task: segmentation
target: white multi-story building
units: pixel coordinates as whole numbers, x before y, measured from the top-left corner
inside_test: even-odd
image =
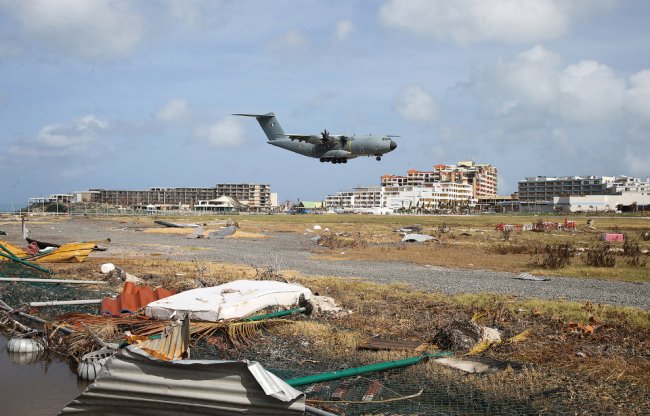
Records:
[[[325,204],[326,208],[337,208],[351,210],[384,209],[395,212],[416,210],[420,211],[442,209],[453,209],[459,207],[470,207],[475,205],[476,201],[472,196],[472,186],[468,184],[456,183],[433,183],[426,186],[379,186],[359,187],[349,191],[344,191],[326,197]]]
[[[448,165],[440,164],[435,166],[433,171],[421,171],[413,169],[407,171],[407,176],[389,175],[385,175],[381,177],[381,186],[430,186],[435,183],[446,182],[469,184],[472,189],[472,197],[477,199],[483,197],[495,197],[497,194],[497,168],[489,164],[478,164],[472,161],[461,161],[454,165]]]
[[[519,181],[519,199],[522,211],[566,211],[570,212],[583,211],[609,211],[624,210],[634,206],[643,207],[650,205],[650,179],[642,180],[638,178],[623,176],[576,176],[552,177],[538,176]]]

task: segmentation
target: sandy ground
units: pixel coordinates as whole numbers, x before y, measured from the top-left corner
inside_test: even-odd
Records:
[[[108,251],[92,253],[94,257],[140,256],[144,258],[154,256],[172,259],[235,263],[285,270],[296,270],[308,275],[357,277],[381,283],[405,282],[419,289],[445,293],[493,293],[506,294],[527,298],[561,299],[628,306],[650,309],[650,284],[561,277],[552,277],[550,281],[540,282],[515,280],[513,273],[477,270],[461,270],[393,262],[340,260],[334,261],[313,259],[312,249],[315,247],[309,236],[293,233],[272,233],[258,234],[250,233],[244,238],[228,238],[221,240],[197,239],[187,239],[184,234],[191,234],[191,230],[181,234],[145,232],[143,225],[135,222],[102,220],[83,218],[73,218],[50,222],[29,222],[30,237],[54,243],[62,243],[73,241],[111,240]],[[9,234],[0,238],[22,246],[20,224],[8,222],[1,227]]]

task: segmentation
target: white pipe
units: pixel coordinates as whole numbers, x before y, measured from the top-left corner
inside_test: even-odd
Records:
[[[72,305],[96,304],[102,303],[102,299],[91,299],[89,300],[81,300],[59,301],[55,301],[33,302],[29,302],[29,306],[33,307],[48,306]]]
[[[57,284],[61,283],[68,284],[109,284],[105,281],[89,280],[79,280],[57,279],[51,279],[29,278],[3,277],[0,277],[0,282],[4,281],[7,282],[23,282],[44,283],[48,283]]]

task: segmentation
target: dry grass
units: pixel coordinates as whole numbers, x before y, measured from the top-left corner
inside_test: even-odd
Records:
[[[518,372],[508,371],[479,377],[461,374],[452,370],[443,370],[460,383],[468,383],[480,391],[493,392],[509,391],[513,396],[560,386],[572,392],[571,400],[590,403],[603,409],[638,409],[650,394],[650,363],[647,359],[650,353],[650,312],[631,308],[576,303],[558,300],[520,299],[497,295],[468,294],[451,296],[417,291],[404,284],[383,285],[356,279],[321,276],[308,277],[294,271],[287,270],[279,272],[287,280],[305,285],[315,293],[332,297],[352,314],[339,317],[298,318],[295,323],[269,328],[267,343],[278,337],[298,342],[305,341],[313,360],[340,360],[345,363],[352,356],[357,362],[367,363],[400,358],[413,354],[406,352],[380,352],[356,351],[356,345],[365,338],[377,335],[391,339],[401,339],[431,343],[439,329],[453,320],[476,318],[481,325],[496,327],[509,337],[529,329],[532,337],[519,343],[505,343],[493,347],[483,354],[496,358],[535,366]],[[180,289],[202,283],[211,285],[242,278],[253,279],[263,277],[255,267],[221,263],[131,259],[112,259],[112,261],[134,274],[148,278],[148,284]],[[88,263],[56,266],[59,271],[71,276],[97,277],[99,260],[90,258]],[[590,324],[595,328],[592,335],[583,335],[566,332],[569,321]],[[425,377],[433,363],[404,370],[404,376]]]

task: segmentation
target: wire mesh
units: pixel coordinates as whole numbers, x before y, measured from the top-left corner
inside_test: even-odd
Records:
[[[370,414],[397,415],[533,415],[543,413],[566,414],[564,403],[559,397],[545,397],[543,401],[535,398],[541,387],[519,381],[526,378],[525,370],[510,373],[512,380],[500,386],[491,379],[492,375],[464,374],[431,362],[416,365],[412,367],[396,369],[298,387],[307,397],[311,404],[342,415],[366,415]],[[258,361],[283,380],[366,365],[373,361],[373,355],[352,353],[344,357],[328,357],[319,354],[303,340],[268,334],[239,350],[225,349],[201,341],[191,349],[192,359],[246,359]],[[374,358],[374,362],[385,360],[379,356]],[[488,385],[488,389],[480,388]]]
[[[105,287],[78,285],[43,283],[23,282],[1,282],[0,287],[0,298],[10,306],[14,308],[25,307],[29,302],[40,301],[98,299],[110,295],[111,291]],[[0,277],[35,278],[55,278],[54,275],[43,273],[17,263],[9,262],[0,262]],[[99,310],[99,305],[71,305],[67,306],[55,306],[39,307],[37,315],[47,320],[61,314],[73,311],[75,312],[97,314]]]

